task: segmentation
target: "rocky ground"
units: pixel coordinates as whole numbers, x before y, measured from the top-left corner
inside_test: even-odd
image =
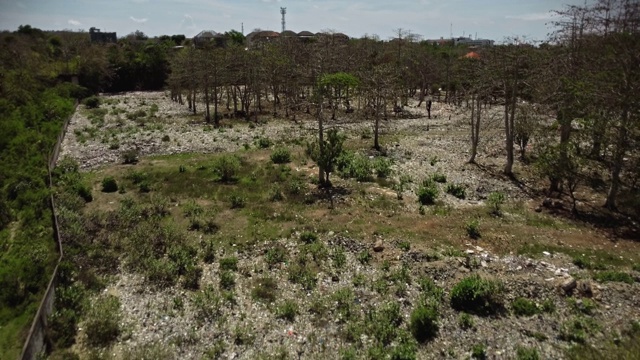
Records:
[[[232,256],[238,259],[233,296],[226,295],[219,287],[221,271],[219,261],[204,266],[200,292],[192,293],[178,286],[161,289],[148,287],[142,277],[122,270],[104,292],[120,297],[124,334],[118,344],[106,351],[120,358],[130,357],[134,348],[160,357],[182,359],[217,358],[236,359],[275,358],[283,352],[291,358],[315,359],[338,358],[339,353],[350,346],[343,335],[351,322],[356,327],[369,311],[393,303],[399,303],[404,327],[420,297],[420,278],[430,278],[445,291],[440,303],[439,333],[435,339],[419,347],[418,359],[444,358],[467,359],[474,345],[483,344],[490,359],[513,359],[518,347],[536,348],[542,359],[561,358],[571,343],[560,338],[570,329],[571,321],[587,317],[597,324],[588,330],[591,344],[606,340],[613,330],[620,332],[628,326],[630,320],[640,318],[640,276],[635,272],[636,283],[597,283],[590,279],[590,273],[575,266],[566,255],[544,253],[537,259],[514,255],[496,255],[469,242],[463,251],[450,252],[444,247],[428,252],[406,248],[396,241],[384,239],[376,246],[330,232],[319,235],[319,242],[328,250],[327,257],[318,261],[321,265],[316,287],[309,291],[287,280],[289,262],[270,265],[265,260],[267,251],[276,245],[282,246],[292,260],[302,250],[297,234],[247,250],[219,250],[216,259]],[[257,138],[268,138],[276,142],[313,136],[315,122],[309,119],[300,121],[270,120],[265,124],[254,126],[243,123],[217,130],[201,123],[199,116],[190,115],[186,106],[171,102],[164,93],[129,93],[104,97],[102,108],[109,109],[102,122],[91,118],[89,110],[81,109],[73,117],[63,144],[61,158],[67,155],[77,159],[83,169],[88,171],[119,162],[124,151],[134,148],[141,155],[187,153],[233,152],[255,144]],[[468,157],[468,136],[464,122],[464,111],[436,102],[433,109],[434,119],[426,120],[423,109],[409,108],[411,116],[390,119],[384,130],[390,142],[385,144],[387,155],[394,160],[394,173],[421,179],[434,172],[446,174],[448,182],[464,184],[468,195],[465,201],[446,195],[445,201],[454,206],[473,206],[481,203],[491,191],[502,191],[515,200],[530,198],[526,191],[491,171],[502,163],[501,131],[497,120],[487,122],[478,160],[485,170],[464,164]],[[460,313],[449,306],[450,291],[459,280],[472,273],[501,281],[504,286],[502,312],[488,317],[472,315],[473,326],[465,330],[460,324]],[[518,297],[526,297],[539,304],[554,303],[555,312],[520,317],[512,314],[511,302]],[[275,279],[277,298],[272,301],[257,301],[252,292],[265,277]],[[337,124],[353,138],[368,137],[370,125],[346,120]],[[340,291],[351,288],[350,307],[354,314],[352,319],[344,319],[338,310]],[[298,309],[294,321],[280,318],[277,310],[287,299],[296,302]],[[344,249],[346,263],[338,267],[332,259],[338,248]],[[358,260],[363,250],[369,250],[374,258],[369,265]],[[358,342],[365,348],[373,341],[368,334],[359,334]],[[129,115],[140,109],[147,111],[145,123]],[[408,265],[409,276],[399,277],[403,263]],[[203,297],[216,307],[203,310]]]

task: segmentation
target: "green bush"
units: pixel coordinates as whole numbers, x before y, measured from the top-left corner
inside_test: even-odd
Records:
[[[119,191],[118,190],[118,186],[116,180],[112,177],[104,177],[102,181],[102,192],[110,193]]]
[[[99,107],[101,102],[100,101],[99,97],[95,96],[92,96],[88,97],[83,100],[83,104],[88,108],[90,109],[97,108]]]
[[[315,233],[307,231],[304,231],[300,236],[300,240],[305,243],[308,244],[316,242],[318,239],[317,235]]]
[[[92,201],[93,199],[91,188],[85,184],[78,184],[76,187],[76,191],[79,196],[87,203]]]
[[[233,273],[233,272],[227,270],[220,272],[219,279],[220,287],[223,289],[229,290],[233,288],[235,285],[235,277]]]
[[[459,199],[465,199],[466,197],[466,191],[464,185],[449,183],[446,188],[446,192]]]
[[[437,335],[439,327],[438,322],[438,313],[437,309],[434,305],[422,304],[416,307],[412,312],[410,318],[409,328],[415,339],[421,343],[434,338]]]
[[[267,138],[262,137],[257,140],[257,146],[260,148],[267,148],[271,146],[272,142]]]
[[[122,319],[122,315],[120,309],[120,302],[118,298],[112,295],[106,295],[95,300],[94,304],[90,308],[88,312],[83,326],[86,334],[88,343],[94,346],[105,346],[117,339],[121,331],[120,326]]]
[[[499,217],[502,213],[502,206],[505,201],[505,194],[501,192],[492,192],[488,197],[486,203],[491,214]]]
[[[501,306],[501,297],[503,289],[501,283],[493,280],[485,279],[476,274],[474,274],[463,279],[454,286],[451,292],[451,297],[450,302],[452,307],[457,310],[481,314],[489,314],[497,312]]]
[[[294,321],[296,316],[299,312],[297,303],[291,300],[286,300],[280,304],[276,308],[276,317],[279,318],[284,319],[290,322]]]
[[[438,196],[439,190],[434,182],[426,182],[421,186],[420,186],[417,192],[418,200],[421,205],[429,205],[434,204]]]
[[[512,305],[512,309],[515,315],[520,316],[532,316],[537,314],[541,312],[541,311],[533,301],[520,297],[519,297],[513,301]]]
[[[124,164],[135,164],[139,161],[138,156],[139,156],[138,151],[134,149],[129,149],[131,150],[127,150],[122,153],[122,160]]]
[[[519,360],[539,360],[540,358],[539,354],[535,348],[529,348],[518,346],[516,352],[516,359]]]
[[[289,149],[284,147],[276,147],[273,151],[271,155],[271,159],[273,163],[278,164],[285,164],[290,162],[291,160],[291,155]]]
[[[483,344],[477,344],[472,347],[471,356],[472,359],[484,360],[487,359],[486,348],[487,347]]]
[[[391,175],[392,171],[391,167],[392,163],[390,159],[382,157],[378,157],[374,160],[373,165],[373,167],[375,171],[377,176],[380,178],[387,178]]]
[[[477,239],[481,237],[480,231],[479,228],[479,220],[475,219],[468,222],[467,222],[466,226],[466,230],[469,237],[473,239]]]
[[[188,266],[185,271],[183,282],[183,288],[191,290],[195,290],[199,289],[200,285],[200,281],[203,271],[203,269],[199,266]]]
[[[269,276],[265,276],[255,280],[255,284],[251,292],[252,298],[259,301],[264,301],[268,303],[275,302],[278,285],[275,279]]]
[[[372,256],[368,249],[367,251],[366,249],[362,251],[357,255],[357,259],[361,264],[365,265],[369,263],[372,258]]]
[[[237,271],[238,269],[238,261],[237,257],[233,256],[232,257],[228,257],[220,259],[220,269],[225,270],[233,271]]]
[[[232,209],[243,208],[245,207],[246,203],[246,199],[242,195],[236,194],[232,194],[230,197],[230,204]]]
[[[473,328],[475,325],[473,317],[469,314],[464,312],[460,314],[458,322],[460,327],[461,328],[465,330]]]
[[[221,181],[226,182],[234,181],[240,169],[240,162],[238,158],[232,155],[223,155],[216,160],[213,166],[214,171],[219,177]]]
[[[445,183],[447,182],[447,178],[445,174],[439,173],[434,173],[431,178],[434,182],[441,183]]]
[[[282,263],[286,260],[287,256],[287,250],[282,246],[278,245],[270,248],[265,255],[265,260],[268,265],[271,266]]]

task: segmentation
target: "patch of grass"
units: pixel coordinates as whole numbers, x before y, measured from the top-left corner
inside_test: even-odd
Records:
[[[489,194],[486,203],[487,207],[491,215],[498,216],[502,216],[502,207],[505,202],[505,194],[502,192],[493,192]]]
[[[254,285],[251,292],[251,295],[254,300],[261,301],[268,303],[271,303],[275,301],[277,293],[278,285],[275,279],[269,276],[266,276],[258,278],[254,281]]]
[[[235,281],[235,276],[233,272],[231,271],[225,270],[227,271],[222,271],[219,276],[219,280],[220,286],[222,289],[229,290],[234,288],[236,282]]]
[[[597,307],[596,302],[588,298],[578,299],[573,298],[569,298],[567,301],[572,311],[578,314],[590,315],[594,314]]]
[[[559,338],[562,340],[582,344],[586,343],[588,337],[596,332],[600,327],[594,319],[582,317],[576,317],[563,323],[560,332]]]
[[[415,339],[422,343],[434,338],[437,334],[439,329],[438,318],[438,310],[434,305],[428,304],[420,304],[412,312],[410,318],[409,328]]]
[[[434,173],[431,178],[434,182],[441,183],[445,183],[447,182],[447,178],[445,174],[439,173]]]
[[[496,313],[501,307],[503,287],[501,283],[495,280],[486,279],[474,274],[463,279],[454,286],[451,292],[451,305],[454,309],[484,315]]]
[[[369,264],[372,258],[372,256],[368,249],[366,249],[362,251],[357,255],[357,260],[362,264],[364,265]]]
[[[405,252],[410,250],[411,246],[411,244],[410,242],[405,240],[402,240],[398,242],[398,246],[401,250],[405,251]]]
[[[391,175],[392,171],[391,167],[392,163],[390,159],[383,157],[377,157],[373,162],[373,168],[378,178],[387,178]]]
[[[516,350],[516,359],[519,360],[539,360],[540,358],[537,349],[533,348],[528,348],[520,346],[518,346]]]
[[[480,343],[475,345],[474,345],[471,350],[471,357],[472,359],[485,360],[487,359],[486,348],[485,344]]]
[[[105,346],[115,341],[120,334],[121,330],[120,325],[122,321],[122,315],[120,309],[120,302],[117,297],[110,295],[98,298],[88,312],[83,326],[86,334],[88,343],[93,346]]]
[[[347,260],[344,248],[341,246],[337,246],[339,247],[336,247],[331,256],[333,262],[333,266],[337,269],[342,269],[345,265]]]
[[[464,312],[462,313],[461,313],[458,319],[458,323],[461,329],[465,330],[474,328],[475,326],[475,322],[473,318],[470,314]]]
[[[634,284],[634,279],[629,273],[618,271],[610,270],[606,271],[596,272],[593,276],[594,279],[599,282],[621,282],[629,284]]]
[[[265,261],[270,267],[284,262],[287,257],[287,250],[283,246],[277,245],[268,249],[265,255]]]
[[[433,299],[439,302],[439,301],[443,299],[444,295],[444,290],[440,287],[436,285],[434,281],[430,278],[426,277],[421,277],[418,281],[419,288],[422,292],[422,297],[426,299]]]
[[[238,261],[237,257],[233,256],[229,257],[227,257],[220,259],[220,270],[237,271],[238,269]]]
[[[425,181],[418,189],[416,193],[418,200],[421,205],[430,205],[434,204],[438,196],[439,191],[435,182],[429,181]]]
[[[300,240],[306,244],[310,244],[316,242],[318,239],[317,235],[315,233],[307,231],[304,232],[300,234]]]
[[[284,319],[290,322],[294,321],[297,314],[299,313],[298,304],[292,300],[286,300],[276,306],[276,317],[279,318]]]
[[[537,307],[536,303],[532,301],[521,297],[517,297],[512,303],[512,309],[513,313],[517,316],[532,316],[537,314],[542,311]]]
[[[451,183],[447,185],[446,190],[447,193],[459,199],[465,199],[466,197],[466,190],[464,186],[463,185]]]
[[[481,235],[479,227],[479,223],[478,219],[473,219],[466,223],[465,228],[468,236],[472,239],[478,239],[482,236]]]

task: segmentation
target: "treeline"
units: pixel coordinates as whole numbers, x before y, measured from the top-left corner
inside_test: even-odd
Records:
[[[57,43],[53,37],[30,27],[21,27],[17,32],[0,34],[0,131],[0,340],[0,353],[14,358],[18,355],[28,328],[57,259],[49,200],[47,164],[63,122],[74,110],[74,99],[82,96],[85,90],[78,86],[61,82],[58,76],[61,64],[56,54]]]
[[[249,46],[213,46],[187,47],[175,52],[170,60],[171,70],[167,84],[174,100],[185,104],[194,114],[201,109],[206,121],[218,125],[221,118],[231,116],[257,119],[257,115],[271,110],[274,115],[295,119],[299,113],[315,115],[319,123],[319,142],[323,141],[323,111],[327,109],[335,120],[337,110],[347,113],[357,111],[362,119],[372,119],[376,136],[380,119],[389,119],[389,114],[402,112],[410,97],[418,97],[422,101],[428,97],[465,107],[469,110],[471,163],[475,162],[482,129],[488,121],[487,107],[498,104],[502,107],[506,155],[504,174],[515,178],[513,169],[518,150],[523,161],[535,161],[537,173],[548,180],[550,193],[567,193],[573,201],[573,210],[577,212],[575,192],[579,185],[587,185],[606,193],[605,207],[615,210],[621,198],[627,202],[625,208],[639,208],[638,181],[640,177],[640,110],[639,106],[640,12],[638,3],[630,0],[603,0],[583,6],[570,6],[558,12],[557,30],[543,43],[533,43],[521,38],[508,39],[502,45],[476,49],[439,45],[418,41],[416,36],[400,28],[392,41],[380,41],[376,36],[349,40],[329,33],[304,40],[294,37],[280,37],[276,39],[254,39]]]

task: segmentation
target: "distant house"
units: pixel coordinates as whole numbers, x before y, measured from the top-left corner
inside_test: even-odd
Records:
[[[224,34],[216,32],[212,30],[203,30],[193,38],[193,45],[196,47],[203,47],[208,45],[212,46],[223,47],[226,45],[226,38]]]
[[[91,42],[96,43],[116,43],[117,39],[116,32],[101,32],[100,29],[94,28],[96,27],[91,27],[89,31],[90,35],[90,38]]]
[[[247,45],[252,46],[256,46],[262,44],[268,43],[276,40],[280,38],[280,34],[278,32],[267,30],[258,30],[248,34],[246,37]]]
[[[454,38],[453,41],[454,45],[479,46],[479,47],[486,46],[493,46],[494,42],[493,40],[485,39],[473,39],[470,37],[457,37],[459,38]]]

